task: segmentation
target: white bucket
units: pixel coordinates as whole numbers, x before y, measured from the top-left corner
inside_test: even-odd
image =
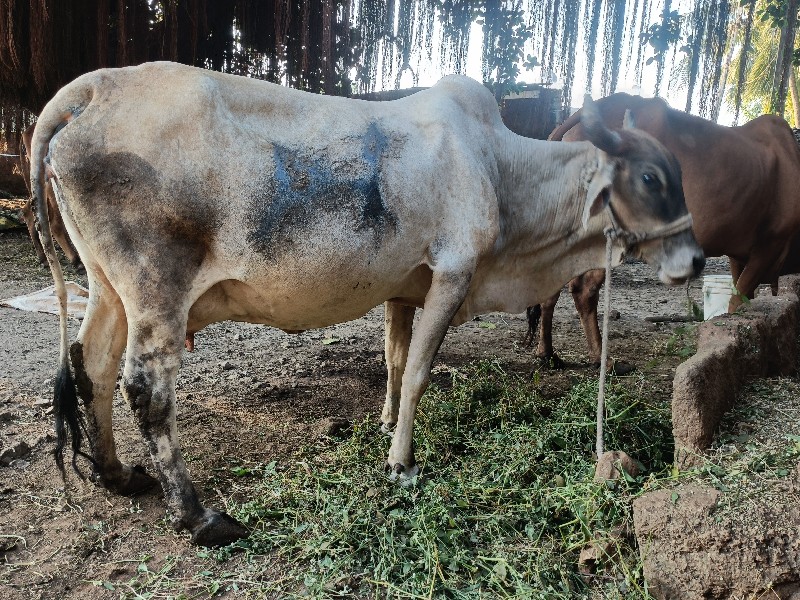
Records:
[[[731,275],[705,275],[703,278],[703,297],[704,319],[707,320],[713,317],[727,312],[730,300],[735,290]]]

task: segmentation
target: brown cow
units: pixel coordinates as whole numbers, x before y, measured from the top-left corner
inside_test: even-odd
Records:
[[[29,198],[21,210],[21,215],[26,225],[37,256],[42,265],[47,265],[45,254],[40,240],[35,228],[35,216],[30,181],[30,154],[31,142],[35,126],[35,124],[29,127],[22,133],[20,148],[20,166],[29,195]],[[56,198],[49,183],[46,187],[46,199],[48,203],[48,214],[52,236],[61,248],[66,258],[74,267],[78,268],[82,266],[79,256],[72,243],[66,230],[57,207]]]
[[[800,239],[794,237],[800,230],[798,195],[800,188],[800,150],[788,124],[778,116],[764,115],[738,127],[726,127],[672,108],[661,98],[648,99],[623,93],[618,93],[596,101],[605,125],[614,128],[622,124],[626,110],[630,110],[637,128],[651,134],[676,156],[681,166],[687,206],[694,219],[693,231],[706,256],[729,256],[734,281],[740,294],[752,298],[759,283],[773,283],[779,275],[800,271]],[[590,271],[570,281],[569,286],[587,338],[590,362],[600,363],[601,337],[597,322],[598,292],[604,281],[605,270],[599,269]],[[559,292],[542,305],[536,356],[545,363],[558,367],[562,364],[552,347],[552,316]],[[580,123],[581,111],[577,111],[551,133],[549,140],[577,141],[587,139]],[[729,304],[729,312],[734,312],[743,300],[736,294]],[[534,312],[529,308],[529,324],[534,327]]]

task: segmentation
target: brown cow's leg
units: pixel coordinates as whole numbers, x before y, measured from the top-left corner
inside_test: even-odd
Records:
[[[539,324],[539,338],[536,353],[536,357],[539,363],[543,366],[558,369],[563,369],[565,365],[562,359],[554,352],[552,333],[554,310],[560,295],[560,291],[540,304],[541,310],[541,314]]]
[[[81,262],[78,254],[67,232],[62,219],[52,187],[48,185],[46,191],[46,196],[48,204],[48,217],[50,222],[52,238],[57,242],[65,256],[72,266],[77,268],[81,266]]]
[[[589,362],[597,366],[601,363],[602,338],[598,323],[598,309],[599,293],[605,279],[605,269],[594,269],[570,281],[569,287],[585,333],[588,349]]]
[[[81,260],[66,230],[57,207],[56,201],[49,184],[47,190],[48,211],[52,237],[58,244],[68,261],[76,268],[81,267]],[[32,197],[25,204],[21,210],[21,216],[27,227],[29,235],[38,259],[42,265],[47,265],[42,245],[35,227],[35,214]]]
[[[745,263],[736,259],[729,257],[729,266],[732,278],[734,285],[736,285],[745,265]]]
[[[123,382],[124,393],[133,410],[142,433],[148,445],[176,529],[189,529],[193,542],[206,546],[226,545],[247,535],[247,529],[226,514],[203,506],[189,476],[179,445],[176,421],[175,384],[185,335],[187,313],[179,311],[143,311],[136,309],[136,318],[129,317],[129,331]]]
[[[730,259],[731,270],[734,277],[736,289],[739,293],[733,295],[729,303],[728,312],[733,314],[743,302],[742,296],[753,298],[756,289],[761,282],[771,278],[776,269],[775,265],[781,263],[783,249],[781,244],[775,244],[766,248],[760,249],[760,253],[752,255],[742,269],[738,277],[735,276],[735,270],[739,268],[735,263],[742,264]]]
[[[412,333],[415,308],[398,304],[393,302],[386,302],[384,306],[385,314],[385,356],[387,368],[387,388],[386,397],[381,417],[381,430],[388,434],[393,430],[397,422],[401,391],[402,378],[405,370]]]
[[[29,198],[21,210],[21,217],[26,224],[31,241],[38,259],[41,264],[46,266],[47,263],[42,245],[35,227],[35,221],[33,204],[33,199]]]
[[[388,465],[395,477],[413,477],[418,471],[413,454],[412,441],[413,424],[417,405],[429,382],[431,364],[436,353],[444,338],[452,319],[466,295],[472,271],[465,270],[459,273],[434,273],[432,283],[425,300],[424,309],[412,335],[405,370],[402,377],[402,386],[397,425],[388,456]]]
[[[157,481],[145,473],[141,467],[132,467],[122,464],[117,457],[112,426],[112,406],[120,359],[124,348],[127,330],[124,311],[120,300],[114,291],[93,277],[89,277],[90,301],[78,336],[71,348],[71,358],[78,390],[86,408],[88,432],[96,471],[103,486],[117,493],[128,495],[139,493],[155,485]]]

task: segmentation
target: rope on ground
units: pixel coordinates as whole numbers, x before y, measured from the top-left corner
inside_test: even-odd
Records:
[[[611,287],[612,244],[614,235],[614,231],[609,227],[605,232],[606,238],[606,268],[604,298],[604,308],[602,338],[600,373],[596,418],[597,422],[596,452],[598,460],[602,455],[604,450],[604,434],[603,430],[605,406],[605,385],[607,366],[608,342],[608,328],[610,308]]]

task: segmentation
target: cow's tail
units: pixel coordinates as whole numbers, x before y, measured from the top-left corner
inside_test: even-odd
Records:
[[[59,364],[54,386],[53,409],[55,420],[56,446],[54,452],[55,460],[64,478],[64,450],[69,439],[71,443],[73,469],[84,478],[76,463],[77,456],[83,456],[94,464],[93,459],[81,450],[82,442],[85,432],[85,424],[80,410],[75,383],[69,364],[69,344],[67,328],[67,294],[63,271],[56,252],[51,233],[45,190],[49,145],[55,135],[83,110],[91,98],[91,91],[84,88],[76,90],[68,85],[47,105],[38,119],[31,144],[30,160],[31,164],[30,181],[35,205],[36,227],[54,281],[59,307],[60,342],[59,351]]]
[[[564,122],[551,132],[547,139],[550,141],[561,141],[566,133],[580,122],[582,113],[582,109],[580,109],[568,117]]]

